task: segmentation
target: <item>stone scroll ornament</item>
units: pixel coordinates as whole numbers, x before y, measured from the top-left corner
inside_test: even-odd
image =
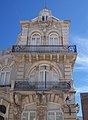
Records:
[[[37,104],[40,105],[45,105],[47,103],[46,99],[46,95],[42,93],[37,93],[36,98]]]
[[[14,93],[13,97],[14,101],[14,108],[13,109],[14,119],[19,120],[22,110],[21,109],[21,95],[17,93]]]
[[[45,116],[46,112],[46,107],[39,106],[38,108],[37,106],[37,114],[38,118],[36,119],[40,120],[44,120],[44,118],[46,115]]]
[[[21,106],[21,95],[17,93],[14,93],[13,96],[14,102],[16,106]]]

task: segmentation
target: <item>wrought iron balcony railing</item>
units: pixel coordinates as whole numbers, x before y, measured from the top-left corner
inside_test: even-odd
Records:
[[[37,82],[23,81],[16,81],[14,87],[15,90],[20,91],[18,90],[25,91],[43,91],[56,90],[67,91],[71,89],[71,85],[70,82],[51,82],[53,81],[49,82]]]
[[[3,84],[5,85],[1,84],[0,83],[0,87],[11,87],[11,84]]]
[[[12,48],[12,53],[19,52],[27,52],[31,53],[35,52],[40,53],[46,53],[51,52],[49,53],[60,52],[65,52],[76,53],[77,52],[76,47],[76,45],[66,46],[68,45],[13,45]]]

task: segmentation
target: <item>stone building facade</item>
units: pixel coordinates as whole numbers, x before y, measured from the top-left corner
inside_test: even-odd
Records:
[[[77,55],[76,46],[74,45],[70,45],[69,40],[69,33],[70,21],[68,20],[61,20],[57,18],[52,15],[51,11],[45,8],[46,9],[41,10],[38,16],[38,17],[35,18],[29,21],[30,20],[24,21],[20,21],[21,26],[22,30],[17,39],[16,45],[13,45],[12,48],[2,51],[0,51],[0,120],[77,120],[76,111],[75,96],[74,83],[72,79],[72,74],[75,62]]]

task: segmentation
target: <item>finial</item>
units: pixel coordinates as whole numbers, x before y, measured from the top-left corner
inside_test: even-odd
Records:
[[[47,1],[45,0],[45,7],[47,10]]]

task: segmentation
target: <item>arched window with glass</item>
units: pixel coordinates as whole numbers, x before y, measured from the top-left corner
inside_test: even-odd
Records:
[[[59,82],[59,75],[57,71],[54,67],[51,69],[50,70],[50,65],[46,64],[42,65],[40,65],[39,68],[39,81],[44,82]]]
[[[41,35],[39,33],[35,33],[31,35],[31,39],[30,44],[33,45],[41,45]]]
[[[24,108],[24,112],[23,110],[21,117],[21,120],[36,120],[36,104],[34,103],[32,103],[26,106],[25,104]]]
[[[40,64],[38,67],[37,65],[38,69],[36,72],[36,67],[35,67],[30,71],[29,76],[29,80],[31,83],[31,85],[33,85],[37,87],[42,88],[52,87],[52,85],[57,85],[55,84],[59,83],[59,74],[57,70],[53,67],[50,66],[52,65],[46,64]],[[35,84],[36,82],[36,86]]]
[[[58,81],[59,83],[59,76],[57,71],[55,71],[57,70],[53,68],[49,65],[47,64],[43,64],[39,66],[39,82],[43,83],[42,84],[42,86],[43,88],[52,87],[52,85],[57,84]]]
[[[51,33],[49,36],[49,45],[58,45],[59,43],[59,37],[57,33]]]
[[[0,85],[10,85],[10,69],[7,67],[3,68],[0,72]]]
[[[63,120],[63,113],[61,109],[61,106],[55,103],[48,103],[47,110],[48,110],[47,113],[47,120]]]

